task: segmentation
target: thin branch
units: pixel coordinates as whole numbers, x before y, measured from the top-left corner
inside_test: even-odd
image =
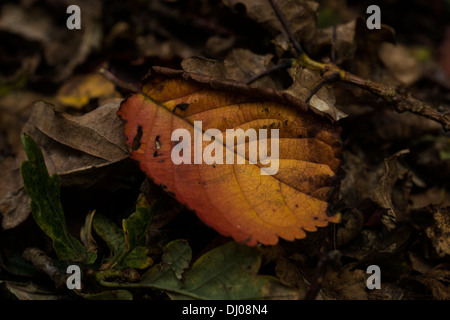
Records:
[[[339,74],[337,73],[331,73],[333,74],[329,75],[323,79],[322,80],[309,94],[305,101],[305,103],[309,103],[310,99],[327,83],[339,80]]]
[[[289,39],[293,45],[298,55],[303,55],[304,51],[299,42],[297,41],[290,28],[280,9],[276,0],[269,0],[270,3],[273,9],[284,29]]]
[[[269,68],[263,72],[256,75],[250,79],[245,82],[248,85],[263,77],[264,76],[274,72],[278,70],[286,69],[292,66],[293,62],[293,60],[291,59],[289,59]]]
[[[99,73],[114,84],[116,86],[120,88],[128,90],[135,93],[140,91],[140,89],[135,85],[131,83],[127,82],[124,81],[118,78],[112,73],[108,70],[104,68],[100,68]]]

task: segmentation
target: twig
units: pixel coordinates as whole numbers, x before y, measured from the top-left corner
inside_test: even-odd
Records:
[[[285,69],[286,69],[292,66],[293,62],[293,60],[291,59],[289,59],[269,68],[263,72],[256,75],[250,79],[245,82],[248,85],[263,77],[264,76],[274,72],[278,70]]]
[[[53,260],[49,257],[41,250],[37,248],[26,248],[22,254],[23,258],[30,262],[40,271],[49,276],[54,283],[56,288],[62,288],[66,286],[66,275],[61,272],[56,266]]]
[[[386,102],[392,105],[395,111],[399,113],[402,113],[406,111],[416,114],[435,121],[441,124],[446,131],[450,131],[450,114],[447,112],[441,112],[427,104],[412,96],[410,92],[407,92],[404,88],[391,85],[386,85],[369,80],[363,79],[357,76],[347,72],[342,80],[345,82],[361,87],[371,92],[381,98]]]
[[[335,24],[332,29],[332,34],[331,51],[331,57],[330,59],[332,64],[335,64],[336,58],[336,52],[337,34],[337,29]]]

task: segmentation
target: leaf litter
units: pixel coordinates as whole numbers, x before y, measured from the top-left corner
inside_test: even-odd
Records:
[[[61,20],[66,8],[51,1],[1,5],[0,37],[7,46],[2,49],[0,87],[0,168],[3,178],[0,187],[0,209],[2,213],[0,264],[0,289],[10,299],[189,299],[266,298],[301,299],[312,295],[317,299],[446,299],[450,297],[448,272],[449,136],[438,123],[410,113],[396,113],[383,101],[366,90],[338,82],[325,83],[309,100],[308,107],[323,115],[342,130],[343,179],[332,209],[341,216],[341,222],[308,234],[306,238],[293,241],[282,240],[269,250],[237,244],[206,226],[187,208],[165,191],[169,185],[159,185],[144,176],[136,163],[128,159],[130,151],[124,132],[125,125],[116,114],[121,102],[142,79],[150,67],[158,65],[214,78],[221,91],[228,80],[245,82],[295,55],[293,45],[268,1],[224,0],[194,6],[190,1],[154,1],[150,3],[110,4],[100,1],[81,2],[86,25],[76,34],[68,32]],[[444,8],[408,6],[404,16],[422,16],[408,31],[402,17],[392,18],[389,13],[396,11],[395,3],[384,3],[382,30],[368,30],[365,25],[365,9],[362,4],[349,5],[340,1],[283,1],[278,2],[292,32],[312,58],[323,63],[334,62],[361,77],[391,85],[400,85],[444,113],[449,107],[449,75],[445,49],[449,37],[443,24]],[[30,196],[24,187],[19,168],[27,159],[21,141],[22,132],[35,140],[45,159],[38,167],[60,177],[60,188],[47,189],[49,200],[62,202],[57,214],[66,220],[53,231],[47,219],[33,219],[45,206],[45,196],[31,193],[34,204],[30,208]],[[251,90],[277,90],[303,103],[326,75],[322,72],[297,65],[267,74],[250,84]],[[63,270],[60,264],[95,253],[98,264],[86,265],[84,283],[101,285],[101,292],[84,285],[81,291],[55,291],[56,282],[49,275],[30,271],[54,265]],[[382,269],[382,290],[366,289],[366,267],[373,263]],[[34,246],[44,251],[41,264],[28,261],[21,255]],[[108,82],[97,74],[99,68],[107,68],[119,81]],[[224,274],[217,273],[225,255],[230,263]],[[207,273],[215,279],[210,283],[198,286]],[[332,249],[340,252],[330,260],[323,260]],[[131,222],[142,214],[146,216],[144,224]],[[160,203],[149,219],[148,211],[155,202]],[[66,245],[75,241],[76,251],[66,251]],[[323,254],[323,238],[328,238],[330,245]],[[44,177],[30,187],[46,185]],[[159,137],[160,148],[165,148],[165,141]],[[323,269],[317,261],[327,261]],[[176,114],[187,112],[177,107]]]

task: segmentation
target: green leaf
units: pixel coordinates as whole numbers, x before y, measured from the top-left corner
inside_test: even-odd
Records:
[[[47,170],[42,152],[33,139],[28,134],[22,134],[22,140],[26,154],[29,160],[23,162],[20,169],[25,189],[31,200],[31,209],[33,217],[38,225],[53,241],[53,246],[57,255],[60,260],[85,261],[89,264],[93,263],[96,259],[96,254],[87,251],[79,241],[69,234],[60,199],[60,185],[59,176],[55,174],[50,177]]]
[[[146,233],[149,227],[156,208],[155,204],[151,205],[147,204],[144,196],[137,201],[136,207],[136,211],[127,218],[122,221],[123,232],[124,232],[127,251],[128,252],[133,248],[139,245],[144,245],[145,241]]]
[[[126,287],[146,287],[156,289],[165,290],[172,299],[215,299],[219,300],[264,299],[298,299],[298,289],[284,285],[275,277],[257,274],[261,264],[261,254],[258,248],[250,247],[231,242],[206,253],[197,260],[188,271],[185,272],[181,280],[177,271],[182,270],[186,263],[187,251],[181,249],[180,242],[169,246],[163,262],[153,267],[145,273],[139,283],[127,283],[101,282],[104,285],[113,287],[117,286]],[[168,261],[173,261],[173,265],[167,265]],[[175,259],[166,259],[171,256]]]
[[[122,221],[122,230],[114,223],[102,215],[95,215],[93,223],[94,228],[98,235],[105,240],[111,251],[112,257],[107,261],[113,264],[112,267],[119,269],[126,267],[145,269],[153,264],[153,260],[148,255],[148,250],[145,246],[145,242],[146,234],[151,222],[153,215],[157,208],[157,204],[148,205],[144,196],[137,201],[136,207],[136,211],[127,218]]]
[[[176,240],[169,243],[166,247],[166,251],[162,257],[163,263],[171,268],[175,274],[176,278],[181,280],[184,270],[188,268],[192,257],[192,251],[186,240]]]

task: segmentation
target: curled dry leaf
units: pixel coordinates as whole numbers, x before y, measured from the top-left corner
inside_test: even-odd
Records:
[[[131,157],[139,161],[142,170],[158,184],[171,193],[182,203],[195,210],[200,219],[223,235],[232,236],[236,241],[250,245],[262,244],[277,244],[279,236],[289,241],[306,237],[306,231],[315,231],[331,222],[339,222],[339,216],[330,216],[326,213],[338,181],[337,174],[340,163],[340,132],[339,128],[300,101],[285,93],[267,89],[252,88],[239,82],[221,80],[176,70],[154,67],[151,76],[145,80],[141,93],[133,95],[123,102],[118,113],[122,119],[126,121],[125,130],[128,145],[132,147]],[[176,166],[171,159],[172,148],[177,144],[171,138],[174,129],[185,129],[194,138],[194,121],[202,121],[202,131],[217,128],[222,134],[228,129],[279,129],[279,171],[273,175],[261,175],[261,170],[268,170],[259,161],[252,164],[246,162],[250,143],[245,142],[245,154],[236,154],[246,164],[227,164],[224,157],[221,164],[194,164],[194,154],[188,155],[192,164],[182,163]],[[225,135],[221,134],[223,138],[215,135],[215,152],[222,150],[222,158],[227,154]],[[271,138],[265,140],[270,153]],[[194,139],[190,140],[189,146],[194,150]],[[203,142],[202,151],[210,144]]]

